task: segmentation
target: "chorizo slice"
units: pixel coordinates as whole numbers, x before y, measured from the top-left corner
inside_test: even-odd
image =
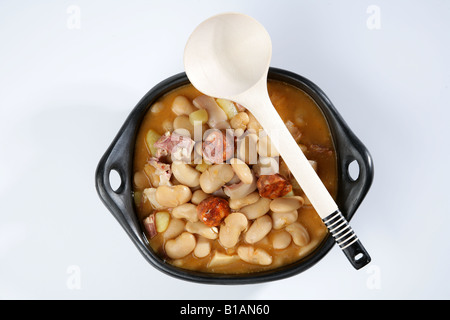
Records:
[[[214,131],[207,136],[202,146],[204,159],[209,162],[214,164],[218,164],[223,163],[233,155],[234,148],[234,144],[232,139],[228,138],[225,134],[218,130]]]
[[[212,227],[219,226],[223,220],[223,219],[227,217],[231,212],[228,201],[219,197],[214,196],[207,198],[199,203],[197,207],[197,212],[199,220],[203,222],[206,226]]]
[[[285,178],[279,174],[272,175],[264,175],[260,176],[257,182],[257,186],[260,196],[266,198],[273,199],[285,196],[287,194],[292,190],[292,184]]]

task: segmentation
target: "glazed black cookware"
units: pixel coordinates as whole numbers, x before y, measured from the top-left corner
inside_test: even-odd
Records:
[[[307,270],[325,256],[333,246],[335,242],[329,233],[318,248],[306,257],[296,262],[273,270],[255,273],[234,275],[226,274],[212,274],[186,270],[171,265],[165,262],[149,247],[147,239],[135,212],[132,194],[133,168],[133,161],[135,141],[142,119],[153,103],[160,97],[178,87],[190,83],[185,73],[180,73],[165,80],[157,85],[146,94],[132,111],[100,161],[96,171],[96,187],[99,195],[104,204],[118,221],[141,253],[149,263],[157,269],[176,278],[200,283],[217,284],[247,284],[271,281],[286,278]],[[338,169],[338,192],[336,201],[343,215],[350,220],[368,192],[373,180],[373,164],[371,156],[366,148],[350,129],[323,91],[317,86],[306,78],[288,71],[274,68],[270,68],[268,78],[284,82],[294,86],[306,92],[316,103],[324,114],[331,131],[337,155]],[[111,186],[109,177],[112,170],[117,171],[121,179],[121,185],[114,191]],[[355,180],[351,178],[348,170],[349,164],[355,160],[359,166],[359,177]]]

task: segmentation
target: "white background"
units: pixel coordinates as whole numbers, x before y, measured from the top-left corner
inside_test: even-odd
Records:
[[[89,1],[0,1],[0,298],[6,299],[450,299],[449,180],[449,151],[450,1],[330,1],[268,0]],[[302,274],[279,281],[255,285],[235,286],[204,285],[181,281],[162,274],[147,263],[97,196],[93,180],[96,165],[131,110],[145,93],[163,79],[183,71],[182,58],[185,43],[192,30],[207,17],[226,11],[244,12],[260,21],[271,34],[273,45],[272,66],[290,70],[309,78],[324,90],[353,130],[369,149],[374,159],[376,176],[371,190],[352,221],[352,225],[374,260],[369,266],[355,272],[337,246],[315,266]],[[369,29],[372,11],[366,12],[372,4],[380,9],[380,29]],[[80,10],[79,29],[74,28],[72,6]],[[70,285],[74,271],[79,277],[79,288]]]

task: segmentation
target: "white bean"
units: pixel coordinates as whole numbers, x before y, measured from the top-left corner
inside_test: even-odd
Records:
[[[197,205],[202,201],[208,197],[211,196],[203,191],[204,190],[199,189],[199,190],[194,191],[192,196],[191,201],[193,204]]]
[[[182,258],[186,256],[193,251],[196,245],[196,241],[195,236],[188,232],[184,232],[176,238],[171,240],[167,241],[165,245],[165,251],[168,256],[173,259],[177,259]]]
[[[178,236],[184,231],[185,227],[185,222],[181,220],[176,218],[171,218],[173,219],[170,219],[169,225],[165,232],[163,234],[163,238],[167,240],[167,239],[171,239],[176,237]]]
[[[262,134],[264,135],[260,135],[258,142],[258,152],[260,156],[267,157],[275,157],[279,156],[279,153],[273,145],[268,135],[266,134]]]
[[[230,208],[234,210],[238,210],[245,206],[252,204],[258,201],[260,197],[258,192],[253,192],[242,198],[236,199],[231,199],[229,200],[229,204]]]
[[[197,222],[198,220],[197,209],[196,205],[190,203],[186,203],[174,208],[172,211],[172,216],[179,219],[185,219],[192,222]]]
[[[237,139],[237,152],[238,158],[248,164],[256,164],[258,156],[257,149],[258,136],[254,133],[247,133]]]
[[[172,110],[177,116],[184,115],[188,115],[192,112],[196,110],[192,104],[186,97],[182,96],[177,96],[174,100],[172,104]]]
[[[151,113],[155,113],[154,114],[161,112],[164,108],[164,104],[161,102],[157,102],[153,104],[150,108]]]
[[[189,187],[182,185],[168,186],[160,186],[156,189],[155,196],[157,202],[163,207],[171,207],[173,208],[185,203],[186,203],[191,199],[192,193]]]
[[[289,225],[284,229],[291,234],[294,243],[298,246],[306,246],[310,241],[310,237],[308,232],[305,227],[301,224],[297,222],[296,222]]]
[[[222,121],[217,123],[211,128],[222,130],[230,129],[231,127],[228,121]]]
[[[284,227],[295,222],[297,220],[298,216],[298,211],[296,210],[292,210],[294,211],[286,212],[272,212],[273,228],[276,230],[282,229]]]
[[[240,212],[244,213],[249,220],[257,219],[258,218],[266,214],[270,209],[270,204],[271,200],[266,198],[261,197],[258,201],[250,205],[244,207],[240,209]]]
[[[148,179],[144,171],[139,171],[135,172],[133,180],[135,186],[139,189],[144,189],[150,187],[150,184]]]
[[[171,166],[174,177],[182,184],[192,188],[198,187],[200,184],[199,180],[200,178],[201,173],[193,168],[189,165],[181,161],[174,161]]]
[[[211,242],[207,238],[200,236],[197,241],[196,247],[195,247],[194,251],[194,255],[199,258],[203,258],[209,255],[211,251]]]
[[[209,239],[213,240],[218,238],[218,233],[212,228],[207,226],[202,222],[201,221],[193,222],[188,221],[186,224],[186,230],[189,232],[193,233],[198,234],[208,239]]]
[[[288,212],[299,209],[303,205],[304,201],[302,197],[280,197],[282,198],[277,198],[272,201],[270,205],[270,209],[274,212]]]
[[[261,240],[262,239],[271,231],[272,227],[272,220],[269,215],[265,215],[256,219],[245,234],[245,238],[244,238],[247,243],[253,244]]]
[[[229,161],[232,167],[232,168],[241,181],[245,184],[251,184],[253,181],[253,176],[251,171],[249,167],[246,163],[241,160],[237,158],[234,158]]]
[[[181,128],[180,128],[173,130],[173,134],[181,135],[187,137],[191,138],[190,137],[190,133],[187,129]]]
[[[219,235],[219,240],[222,246],[226,248],[231,248],[235,246],[239,240],[240,235],[247,227],[248,221],[244,214],[235,212],[225,218],[224,223],[220,228]]]
[[[272,262],[272,258],[270,254],[269,254],[264,250],[260,248],[254,248],[253,246],[243,245],[244,246],[239,246],[237,250],[238,256],[244,261],[248,263],[260,265],[270,265]]]
[[[248,195],[253,192],[257,189],[257,180],[255,176],[253,174],[253,180],[251,184],[245,184],[242,182],[228,186],[225,186],[224,189],[225,194],[231,199],[238,199],[246,197]]]
[[[244,130],[240,128],[236,129],[234,131],[234,136],[238,138],[242,136],[244,134]]]
[[[288,247],[291,242],[291,234],[284,230],[281,230],[276,232],[271,233],[270,237],[272,242],[272,245],[274,249],[284,249]]]
[[[188,116],[184,115],[179,115],[181,116],[176,117],[173,122],[173,126],[174,130],[180,129],[184,129],[188,131],[189,131],[190,137],[193,138],[194,136],[194,127],[191,123]]]
[[[233,178],[234,174],[233,170],[231,166],[227,164],[216,164],[209,167],[206,171],[202,173],[199,180],[201,189],[206,193],[210,194],[218,190]]]

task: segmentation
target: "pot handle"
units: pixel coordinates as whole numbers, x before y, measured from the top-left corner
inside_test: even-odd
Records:
[[[141,233],[137,219],[134,213],[134,209],[132,193],[132,158],[127,156],[133,152],[132,148],[133,142],[129,137],[134,138],[134,134],[126,131],[133,130],[125,124],[119,132],[110,146],[101,159],[97,167],[95,175],[96,187],[99,196],[105,205],[126,231],[130,237],[136,240],[141,238]],[[111,184],[110,175],[114,170],[119,176],[121,181],[119,187],[114,190]]]
[[[352,217],[367,193],[372,183],[373,179],[374,171],[372,158],[366,147],[362,143],[351,131],[346,132],[348,139],[340,149],[340,177],[345,183],[341,184],[338,197],[338,202],[344,204],[340,207],[342,213],[338,211],[328,217],[324,221],[327,227],[331,228],[330,232],[344,253],[356,269],[360,269],[371,261],[371,258],[347,222]],[[349,169],[352,162],[357,162],[359,171],[357,177],[353,177]]]
[[[338,196],[339,203],[343,203],[341,209],[344,215],[348,219],[350,219],[358,208],[369,190],[373,180],[374,171],[373,160],[368,150],[356,136],[350,132],[346,132],[349,139],[344,146],[339,147],[344,150],[340,154],[340,177],[344,182],[340,187],[341,189]],[[350,170],[350,165],[355,162],[359,171],[356,177],[352,177]]]

